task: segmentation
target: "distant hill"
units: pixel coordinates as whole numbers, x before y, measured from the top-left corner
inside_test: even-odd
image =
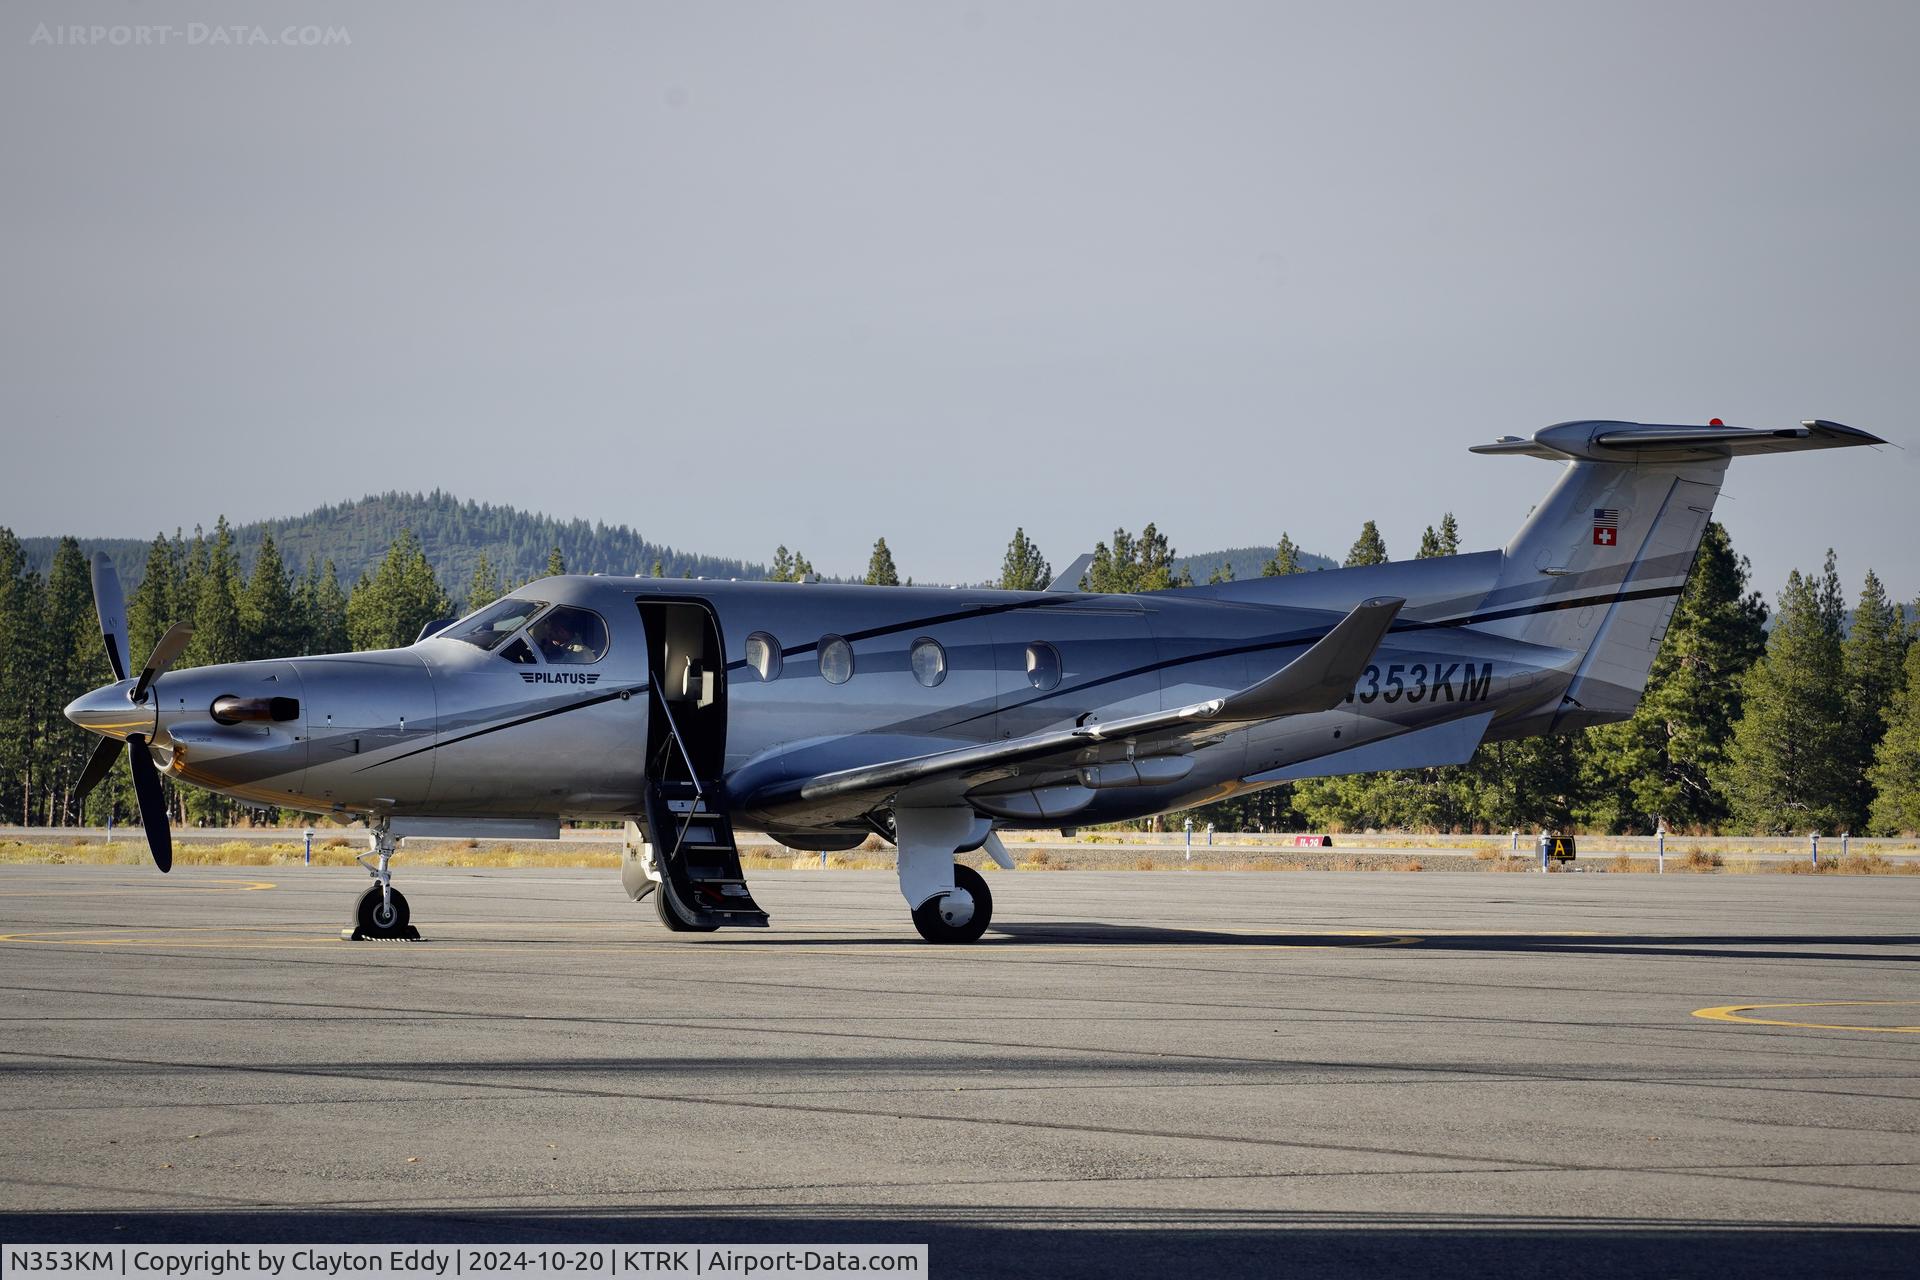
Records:
[[[347,588],[376,566],[403,526],[413,529],[442,582],[461,603],[477,557],[484,551],[499,576],[509,585],[544,574],[550,547],[559,546],[570,573],[647,574],[657,557],[666,576],[757,579],[767,576],[765,564],[699,554],[647,540],[627,526],[561,520],[504,506],[481,504],[438,491],[429,493],[390,492],[320,508],[301,516],[235,526],[235,544],[242,563],[249,571],[264,531],[270,531],[291,573],[303,573],[307,563],[333,559],[341,583]],[[1175,565],[1188,567],[1197,583],[1205,583],[1217,563],[1231,562],[1236,578],[1258,577],[1275,547],[1261,545],[1183,556]],[[107,551],[130,594],[143,577],[149,539],[79,538],[84,552]],[[34,537],[21,540],[29,562],[43,574],[49,567],[58,538]],[[1301,563],[1309,569],[1336,567],[1332,559],[1302,551]]]
[[[1187,568],[1196,584],[1205,584],[1217,565],[1230,563],[1236,580],[1259,577],[1265,564],[1275,556],[1276,546],[1269,545],[1260,547],[1241,547],[1183,557],[1175,565],[1176,577],[1181,566]],[[1301,566],[1308,571],[1338,567],[1338,562],[1323,555],[1302,551],[1298,555]]]
[[[668,577],[759,578],[767,573],[762,564],[697,554],[647,540],[627,526],[560,520],[510,507],[475,503],[436,490],[430,494],[391,492],[321,508],[301,516],[234,527],[235,544],[243,564],[250,567],[264,531],[270,531],[291,573],[301,573],[308,561],[333,560],[341,583],[348,588],[365,572],[376,566],[403,526],[412,528],[444,585],[461,602],[478,556],[484,551],[502,580],[513,583],[544,575],[550,548],[559,546],[570,573],[648,574],[656,557]],[[143,576],[149,540],[82,538],[83,551],[106,550],[130,594]],[[37,536],[21,540],[28,559],[44,574],[59,539]]]

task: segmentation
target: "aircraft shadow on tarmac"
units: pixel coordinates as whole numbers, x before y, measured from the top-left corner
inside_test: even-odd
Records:
[[[1614,1218],[1556,1214],[1546,1205],[1538,1215],[1056,1206],[843,1204],[828,1206],[756,1206],[725,1203],[539,1211],[471,1203],[426,1210],[256,1208],[0,1214],[0,1237],[18,1242],[558,1244],[926,1243],[932,1275],[1205,1275],[1211,1277],[1377,1274],[1389,1267],[1425,1277],[1602,1274],[1723,1277],[1823,1274],[1910,1276],[1920,1228],[1864,1223],[1731,1222],[1692,1218]]]
[[[1920,934],[1822,935],[1719,934],[1596,934],[1581,936],[1559,933],[1423,934],[1417,927],[1353,933],[1257,933],[1088,922],[1012,922],[995,926],[978,945],[1039,944],[1095,944],[1117,946],[1174,946],[1181,945],[1322,948],[1376,948],[1384,946],[1460,952],[1689,956],[1753,959],[1830,959],[1920,963]],[[1807,950],[1820,947],[1902,948],[1906,951]]]

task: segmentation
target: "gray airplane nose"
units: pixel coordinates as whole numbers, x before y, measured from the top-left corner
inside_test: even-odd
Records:
[[[133,733],[153,734],[155,720],[155,706],[151,700],[144,704],[134,704],[128,700],[127,693],[134,683],[129,680],[97,689],[74,700],[63,710],[66,717],[77,725],[104,736],[122,739]]]

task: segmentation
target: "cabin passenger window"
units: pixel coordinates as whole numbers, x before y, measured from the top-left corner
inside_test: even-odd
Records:
[[[1034,688],[1045,691],[1053,689],[1060,684],[1062,671],[1060,656],[1051,644],[1044,642],[1035,642],[1028,645],[1025,652],[1027,676],[1030,683]]]
[[[915,678],[920,685],[931,688],[938,686],[944,680],[947,669],[947,659],[943,648],[935,639],[923,637],[914,641],[910,651],[910,665]]]
[[[852,650],[849,643],[843,638],[831,635],[822,638],[819,647],[819,668],[821,676],[830,683],[837,685],[846,683],[852,676],[854,667]]]
[[[745,643],[745,654],[747,665],[758,674],[761,681],[770,682],[780,677],[783,660],[782,650],[777,640],[766,632],[755,632],[748,637]]]
[[[547,606],[544,601],[510,597],[498,601],[439,633],[441,637],[460,640],[488,651],[494,650]]]
[[[588,610],[559,605],[542,617],[527,633],[527,637],[547,664],[583,664],[597,662],[606,652],[608,641],[606,625],[598,615]]]

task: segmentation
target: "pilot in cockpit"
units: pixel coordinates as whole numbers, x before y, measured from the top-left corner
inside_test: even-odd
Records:
[[[538,640],[543,658],[549,663],[576,663],[585,660],[586,650],[573,620],[563,609],[551,616],[539,630]]]

